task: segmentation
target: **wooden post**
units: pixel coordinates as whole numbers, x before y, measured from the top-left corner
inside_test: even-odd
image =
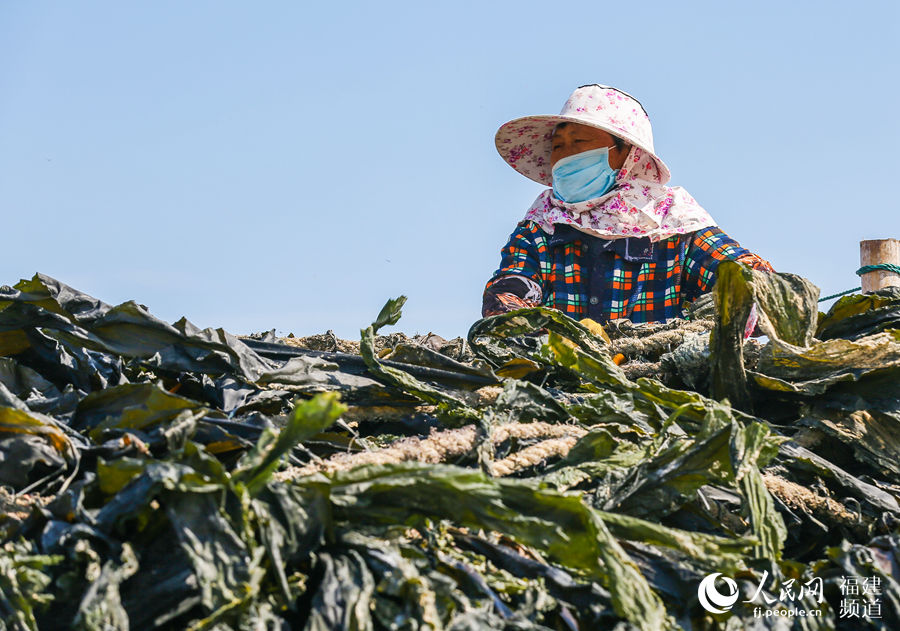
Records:
[[[865,240],[860,242],[860,262],[862,266],[890,263],[900,266],[900,242],[896,239],[882,239],[880,240]],[[868,293],[890,286],[900,286],[900,275],[886,270],[879,270],[861,275],[862,293]]]

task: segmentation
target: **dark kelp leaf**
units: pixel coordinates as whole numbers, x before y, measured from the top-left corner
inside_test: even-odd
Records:
[[[578,345],[569,338],[551,331],[543,351],[544,357],[553,364],[567,368],[588,381],[599,386],[607,387],[611,386],[616,390],[624,391],[631,390],[633,384],[627,378],[621,368],[614,363],[608,353],[600,352],[594,352],[589,348]],[[597,391],[597,388],[590,388],[589,391]]]
[[[578,580],[570,574],[558,568],[524,556],[508,546],[500,544],[460,531],[454,531],[452,535],[455,541],[461,548],[470,550],[487,558],[497,567],[517,577],[523,577],[531,579],[539,578],[543,579],[548,593],[554,598],[563,602],[577,612],[579,620],[586,625],[595,625],[587,628],[600,628],[612,625],[617,621],[611,614],[611,594],[597,583]]]
[[[210,616],[221,616],[230,610],[243,604],[248,597],[258,590],[264,574],[261,564],[264,554],[263,547],[251,541],[245,541],[222,506],[217,494],[165,493],[162,497],[168,519],[178,539],[180,545],[189,558],[201,595],[201,602]]]
[[[712,431],[722,425],[730,423],[733,418],[752,422],[753,417],[694,392],[678,390],[666,387],[657,380],[642,378],[634,382],[629,381],[620,368],[604,356],[590,353],[561,337],[550,333],[546,347],[548,361],[572,371],[585,381],[582,386],[585,390],[601,393],[607,398],[612,396],[619,409],[636,408],[645,413],[640,418],[646,419],[657,431],[671,413],[677,411],[680,424],[698,430],[703,426]],[[614,393],[621,393],[626,396],[615,398]]]
[[[233,480],[244,484],[252,496],[263,488],[285,454],[298,443],[318,434],[331,425],[348,409],[339,402],[338,393],[323,393],[310,400],[298,403],[295,407],[286,426],[277,434],[270,430],[265,430],[254,449],[247,453],[238,465],[232,475]]]
[[[178,543],[176,534],[167,523],[160,527],[158,535],[150,540],[142,542],[139,557],[139,571],[120,585],[120,597],[129,617],[130,629],[187,628],[191,620],[202,614],[201,593],[190,557]]]
[[[380,361],[375,352],[375,334],[383,326],[396,323],[400,318],[402,306],[407,298],[402,297],[387,302],[376,319],[368,328],[361,330],[360,352],[370,373],[375,377],[385,383],[394,386],[427,403],[442,404],[460,420],[470,420],[479,418],[478,413],[456,397],[414,377],[406,371],[387,365]]]
[[[673,624],[661,603],[595,512],[583,504],[577,495],[565,495],[537,489],[525,482],[510,480],[495,480],[471,469],[403,463],[395,465],[363,467],[335,474],[330,480],[332,501],[341,519],[377,523],[403,523],[424,518],[447,519],[468,527],[500,531],[526,545],[534,546],[560,564],[577,569],[604,584],[611,592],[616,613],[646,629],[670,628]]]
[[[562,422],[567,420],[571,417],[565,407],[560,403],[546,390],[535,384],[519,380],[509,379],[504,382],[503,390],[495,402],[495,408],[511,413],[512,417],[525,421],[530,420],[538,420]]]
[[[745,328],[754,304],[754,298],[751,286],[753,272],[748,268],[739,264],[723,261],[717,268],[716,282],[713,293],[715,297],[717,314],[716,325],[710,337],[711,370],[710,377],[711,393],[714,398],[721,399],[727,398],[733,405],[741,409],[750,409],[751,403],[743,359],[743,339]]]
[[[541,366],[536,362],[525,358],[514,358],[507,361],[497,368],[496,373],[499,377],[508,378],[520,379],[530,374],[540,370]]]
[[[65,346],[70,353],[79,348],[124,357],[141,359],[158,368],[177,372],[186,371],[215,374],[231,373],[251,382],[263,373],[271,370],[276,366],[255,353],[237,338],[220,329],[200,329],[183,319],[172,325],[157,319],[142,305],[132,302],[112,307],[40,273],[32,279],[0,292],[0,329],[12,334],[18,331],[33,345],[34,333],[30,327],[40,326],[44,334]],[[32,308],[19,315],[17,308]],[[14,350],[14,341],[8,351],[22,352]]]
[[[764,347],[757,370],[760,375],[753,375],[757,383],[764,388],[808,395],[820,395],[837,383],[855,381],[868,377],[877,379],[888,387],[886,391],[879,388],[879,396],[900,398],[900,330],[892,330],[870,336],[862,337],[852,341],[838,338],[818,343],[806,348],[784,345],[774,341]]]
[[[203,407],[200,403],[166,391],[155,384],[125,384],[89,394],[78,405],[72,424],[77,430],[86,431],[96,441],[100,440],[108,430],[147,430],[157,425],[169,423],[183,411],[199,411]]]
[[[473,607],[471,600],[460,590],[458,584],[442,566],[446,566],[445,558],[430,559],[411,546],[397,544],[386,534],[378,538],[365,535],[357,530],[341,531],[338,539],[341,544],[359,553],[376,582],[371,605],[374,620],[382,626],[389,628],[403,628],[415,621],[423,628],[443,628],[448,619],[447,627],[451,626],[458,610],[467,610]]]
[[[626,450],[631,452],[640,451],[638,458],[642,458],[647,453],[636,446],[613,436],[606,428],[596,427],[579,439],[560,463],[560,467],[591,461],[600,461],[608,463],[615,452],[620,457]],[[628,464],[636,464],[629,457]]]
[[[767,427],[760,423],[752,423],[741,431],[733,432],[732,459],[735,464],[735,479],[740,485],[750,513],[752,530],[759,543],[756,549],[757,558],[780,560],[787,533],[782,517],[775,509],[773,500],[761,477],[760,468],[766,465],[778,452],[779,446],[785,439],[772,435]]]
[[[852,497],[873,514],[880,516],[884,512],[900,515],[900,505],[895,497],[889,493],[856,477],[847,471],[822,457],[792,441],[781,444],[777,461],[779,465],[791,470],[796,478],[805,473],[827,480],[829,484],[842,497]]]
[[[873,467],[879,476],[893,478],[900,478],[900,401],[894,399],[895,404],[894,409],[882,409],[866,401],[847,396],[817,401],[811,408],[808,414],[797,422],[801,425],[816,428],[836,439],[851,449],[856,459]]]
[[[324,543],[325,532],[333,529],[330,508],[325,491],[314,487],[303,488],[281,484],[270,484],[252,499],[252,509],[257,522],[260,542],[265,547],[270,563],[269,569],[275,576],[286,602],[292,602],[287,569],[306,561],[314,551]]]
[[[542,364],[540,335],[545,332],[553,332],[594,354],[608,356],[607,346],[604,340],[595,334],[585,325],[567,316],[556,310],[544,307],[522,309],[499,315],[485,318],[474,323],[467,334],[469,343],[476,354],[496,368],[504,366],[511,367],[510,362],[517,359],[523,359]]]
[[[7,388],[7,386],[0,382],[0,406],[7,407],[27,412],[29,409],[27,405],[15,394]]]
[[[812,343],[817,319],[819,290],[811,282],[794,274],[782,273],[771,273],[755,270],[747,270],[751,273],[750,286],[754,300],[759,309],[759,329],[770,338],[797,346],[807,346]],[[725,262],[727,266],[740,265],[735,263]]]
[[[653,522],[622,514],[599,511],[600,516],[614,536],[620,539],[674,549],[692,558],[698,567],[711,571],[734,572],[741,568],[748,553],[759,542],[751,537],[725,537],[667,527]]]
[[[54,565],[62,561],[62,556],[36,554],[28,542],[5,542],[0,549],[0,624],[12,631],[38,631],[35,609],[44,607],[52,599],[46,591],[52,580],[49,572]]]
[[[77,449],[71,440],[52,418],[23,410],[0,406],[0,483],[11,485],[17,490],[21,491],[37,482],[28,474],[39,464],[50,470],[48,479],[58,479],[65,474],[67,468],[76,466],[79,459]]]
[[[341,391],[345,396],[350,392],[363,391],[367,389],[377,388],[381,386],[378,382],[367,376],[351,374],[340,369],[339,364],[317,357],[306,357],[302,356],[292,358],[283,365],[271,371],[262,374],[257,381],[258,385],[265,386],[276,384],[280,386],[289,385],[292,390],[309,394],[328,391]]]
[[[303,629],[307,631],[331,631],[335,629],[346,629],[356,631],[373,631],[374,627],[371,617],[370,608],[375,585],[373,577],[358,552],[351,550],[343,554],[335,554],[323,551],[318,556],[318,563],[314,571],[313,597],[309,607],[309,616]]]
[[[22,402],[31,407],[35,405],[46,404],[50,400],[59,398],[62,394],[54,384],[44,378],[36,371],[31,369],[8,357],[1,357],[0,362],[0,383],[19,398]]]
[[[75,628],[89,630],[98,629],[127,631],[131,628],[127,612],[122,604],[119,588],[122,583],[138,571],[138,560],[130,545],[124,544],[120,558],[107,561],[103,566],[98,577],[90,583],[83,597],[73,622]]]
[[[490,368],[483,362],[472,365],[455,360],[422,344],[399,343],[383,359],[408,365],[440,370],[459,375],[458,387],[477,387],[479,383],[485,385],[498,382]],[[464,377],[471,377],[482,378],[478,381],[469,380]]]
[[[714,292],[717,309],[716,326],[710,338],[711,362],[711,387],[714,398],[727,398],[738,408],[749,409],[751,404],[743,360],[743,341],[747,322],[755,304],[759,318],[758,328],[772,340],[795,346],[805,347],[812,343],[817,311],[818,289],[806,280],[793,274],[771,273],[754,270],[733,261],[723,261],[717,268],[717,278]]]
[[[694,497],[697,489],[714,481],[733,481],[735,474],[732,466],[730,448],[733,432],[741,430],[733,426],[726,426],[705,439],[696,443],[692,441],[679,441],[655,456],[630,469],[628,476],[620,482],[601,506],[606,511],[614,510],[638,517],[669,514]]]
[[[60,452],[56,450],[50,442],[38,435],[21,435],[0,438],[0,483],[21,491],[49,473],[57,472],[62,473],[66,468],[66,461]]]
[[[15,303],[27,303],[36,305],[52,313],[65,316],[72,321],[79,324],[92,322],[108,310],[109,306],[44,274],[35,274],[31,280],[22,280],[12,288],[5,286],[0,288],[0,311]]]
[[[130,527],[140,531],[148,522],[156,509],[152,503],[163,491],[176,491],[182,493],[211,493],[222,492],[228,481],[227,474],[219,461],[206,454],[200,447],[192,443],[186,443],[181,462],[148,460],[143,462],[143,471],[135,472],[135,459],[126,459],[116,462],[107,463],[107,473],[106,488],[115,488],[124,480],[129,480],[97,513],[95,518],[96,526],[102,533],[122,532]],[[111,470],[117,470],[113,479]]]
[[[10,334],[20,335],[27,343],[19,349],[8,348],[6,354],[16,356],[17,361],[32,368],[60,388],[67,384],[71,384],[83,391],[119,384],[123,379],[121,358],[102,353],[99,349],[103,344],[94,339],[91,334],[64,317],[28,303],[12,303],[0,312],[0,331],[6,331]]]
[[[815,337],[824,340],[839,338],[853,340],[890,329],[900,329],[900,287],[886,287],[876,292],[865,294],[854,294],[842,297],[832,305],[827,314],[819,320]]]
[[[628,431],[636,431],[648,436],[654,432],[654,425],[658,426],[659,410],[654,406],[641,398],[636,398],[631,392],[617,393],[611,390],[606,390],[600,393],[582,395],[579,402],[568,407],[568,411],[576,418],[587,425],[602,424],[614,424],[626,427]]]

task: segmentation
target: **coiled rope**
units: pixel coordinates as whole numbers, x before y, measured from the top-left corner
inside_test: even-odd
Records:
[[[884,264],[868,265],[864,266],[858,269],[855,273],[859,276],[876,271],[888,271],[900,275],[900,265],[889,263],[882,263]],[[820,298],[818,302],[822,302],[859,291],[862,287],[857,287],[822,298]]]

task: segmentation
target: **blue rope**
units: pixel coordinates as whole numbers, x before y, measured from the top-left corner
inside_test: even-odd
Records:
[[[848,290],[818,299],[818,302],[822,302],[838,297],[854,293],[862,289],[858,287]]]
[[[900,266],[892,263],[885,263],[883,264],[869,265],[859,268],[855,273],[860,276],[876,271],[885,270],[900,275]],[[854,288],[822,298],[820,298],[818,302],[822,302],[859,291],[861,287]]]
[[[856,274],[860,276],[871,272],[882,270],[892,272],[896,274],[900,274],[900,265],[889,263],[885,263],[883,264],[869,265],[861,267],[860,269],[856,271]]]

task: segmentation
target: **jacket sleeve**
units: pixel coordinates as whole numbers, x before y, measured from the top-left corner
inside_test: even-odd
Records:
[[[734,240],[717,227],[713,226],[698,231],[693,234],[688,244],[685,259],[683,295],[687,301],[691,301],[710,290],[715,282],[715,273],[720,262],[724,260],[733,260],[747,265],[751,268],[771,272],[775,272],[769,262],[741,246]]]
[[[538,225],[530,221],[522,221],[510,236],[506,244],[501,250],[501,264],[488,281],[484,290],[482,312],[483,316],[495,315],[520,308],[537,306],[542,303],[544,292],[544,282],[542,276],[542,268],[546,267],[547,245],[545,235]]]

